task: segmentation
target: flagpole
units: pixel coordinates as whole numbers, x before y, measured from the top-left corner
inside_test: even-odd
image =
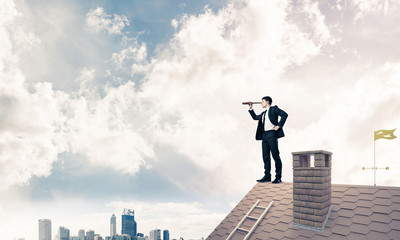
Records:
[[[374,134],[374,186],[376,186],[376,166],[375,151],[375,132]]]
[[[374,170],[374,186],[376,186],[376,171],[380,169],[390,170],[389,169],[389,167],[382,168],[378,168],[376,165],[376,150],[375,141],[379,139],[389,139],[389,140],[397,138],[398,137],[393,134],[396,129],[392,129],[394,130],[380,130],[374,131],[374,166],[371,168],[362,167],[362,170],[366,170],[369,169]]]

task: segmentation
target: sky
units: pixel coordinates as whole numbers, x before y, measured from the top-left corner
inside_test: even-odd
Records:
[[[389,166],[389,170],[377,170],[377,185],[400,186],[397,174],[400,164],[400,138],[374,140],[374,130],[400,128],[400,49],[399,2],[392,0],[265,1],[261,0],[148,1],[0,0],[0,234],[3,239],[38,239],[38,219],[51,219],[53,238],[61,225],[69,228],[72,235],[77,235],[79,229],[92,230],[104,236],[109,235],[109,219],[114,212],[117,217],[117,232],[121,231],[121,214],[124,208],[134,209],[139,231],[147,235],[151,229],[168,229],[172,238],[198,239],[207,237],[263,174],[260,143],[254,139],[257,122],[252,120],[242,101],[259,101],[265,95],[271,96],[274,104],[286,111],[289,116],[284,127],[285,137],[278,140],[283,164],[283,182],[292,182],[292,151],[323,150],[332,152],[332,183],[339,184],[373,185],[373,172],[361,168],[373,166],[375,153],[377,167]],[[256,105],[255,110],[259,114],[263,109]]]

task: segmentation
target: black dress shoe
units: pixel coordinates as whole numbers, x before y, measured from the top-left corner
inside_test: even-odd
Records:
[[[276,179],[271,183],[278,184],[276,183],[281,183],[282,182],[281,179]]]
[[[259,182],[270,182],[271,181],[271,177],[265,175],[264,177],[256,181]]]

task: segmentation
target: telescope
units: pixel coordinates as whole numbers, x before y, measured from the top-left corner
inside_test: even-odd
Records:
[[[242,105],[257,104],[261,104],[261,102],[242,102]]]

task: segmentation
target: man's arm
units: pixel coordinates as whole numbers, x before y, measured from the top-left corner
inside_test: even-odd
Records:
[[[277,113],[279,117],[280,115],[280,122],[279,120],[278,125],[277,127],[282,128],[284,125],[288,116],[288,114],[284,111],[280,109],[277,106]],[[276,127],[275,130],[277,130]]]
[[[259,120],[261,116],[261,113],[260,115],[256,115],[253,109],[252,108],[252,103],[249,103],[249,112],[253,119],[255,120]]]

